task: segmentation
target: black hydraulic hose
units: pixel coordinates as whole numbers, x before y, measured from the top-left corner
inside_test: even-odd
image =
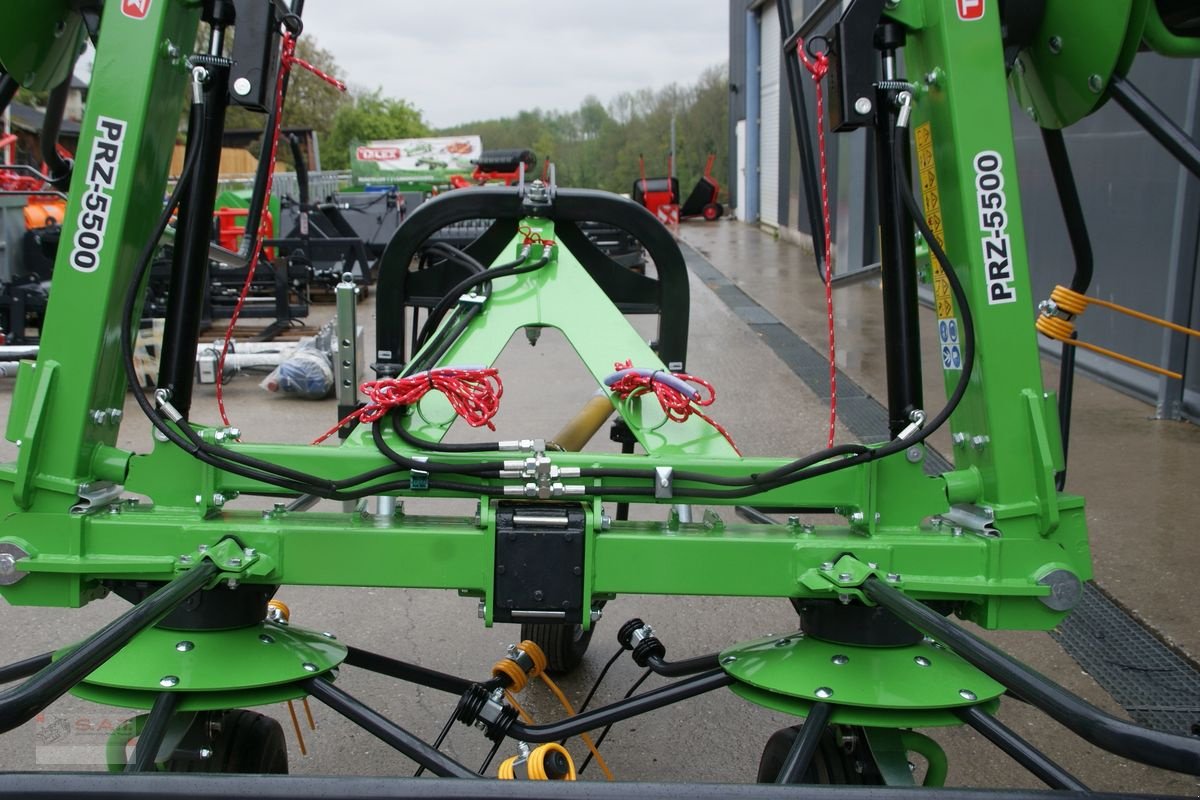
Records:
[[[992,647],[922,604],[872,576],[861,585],[864,594],[872,601],[888,609],[910,625],[932,636],[975,667],[1091,743],[1109,752],[1153,766],[1200,776],[1200,738],[1182,736],[1146,729],[1109,715]]]
[[[401,423],[399,411],[394,411],[391,415],[393,429],[401,439],[411,446],[419,449],[437,452],[452,452],[459,453],[482,452],[492,452],[499,451],[500,442],[464,443],[451,443],[435,442],[418,438],[405,429]]]
[[[623,720],[730,685],[736,680],[727,673],[718,669],[657,688],[646,693],[552,723],[531,726],[515,720],[505,733],[512,738],[531,743],[545,743],[577,735],[599,727]]]
[[[137,739],[135,748],[134,759],[126,764],[125,772],[146,772],[154,767],[157,755],[177,706],[183,695],[179,692],[161,692],[156,697],[143,729]]]
[[[53,652],[35,656],[7,665],[0,667],[0,684],[8,683],[32,675],[51,663],[53,659]]]
[[[380,451],[397,465],[406,470],[418,470],[430,473],[451,473],[465,475],[474,475],[484,472],[495,472],[504,468],[504,461],[483,462],[475,464],[466,464],[460,465],[426,461],[418,461],[395,451],[387,442],[384,436],[382,426],[382,419],[373,423],[371,428],[373,440],[376,446]]]
[[[715,653],[676,661],[668,661],[658,656],[651,655],[647,659],[646,665],[655,673],[664,677],[682,677],[708,671],[719,667],[719,655]]]
[[[437,328],[446,312],[458,302],[461,295],[483,283],[499,278],[519,275],[537,270],[549,263],[549,257],[545,256],[534,262],[522,266],[526,258],[523,254],[521,258],[500,266],[485,270],[485,272],[470,275],[448,290],[438,303],[430,310],[414,348],[420,348]]]
[[[976,706],[965,706],[955,710],[955,714],[1050,787],[1059,790],[1087,791],[1088,787],[1048,757],[1034,748],[997,719]]]
[[[1042,129],[1042,136],[1074,258],[1075,266],[1070,285],[1073,292],[1086,293],[1093,277],[1094,261],[1090,239],[1064,139],[1061,130]],[[1076,347],[1064,342],[1062,346],[1058,396],[1060,433],[1065,468],[1056,475],[1056,488],[1061,491],[1065,487],[1068,459],[1073,388],[1076,359]],[[1077,338],[1073,331],[1070,338]]]
[[[422,351],[404,370],[405,375],[435,368],[443,357],[458,340],[481,310],[481,304],[474,304],[455,313],[451,322],[437,330],[427,348]],[[485,292],[486,297],[491,292]]]
[[[323,678],[314,678],[302,683],[309,694],[384,742],[428,769],[435,774],[443,777],[478,778],[477,774],[457,761],[440,752],[424,741],[389,720]]]
[[[206,559],[162,586],[145,599],[93,634],[69,652],[19,685],[0,693],[0,733],[8,731],[32,719],[35,715],[78,683],[123,647],[137,634],[158,622],[220,573],[220,567]]]
[[[40,135],[41,156],[46,167],[49,182],[56,190],[65,191],[69,188],[73,164],[71,160],[62,156],[57,150],[60,130],[70,92],[71,77],[73,73],[74,59],[65,79],[50,92],[45,109],[43,126]]]
[[[18,82],[12,75],[0,70],[0,115],[6,110],[16,94],[20,86]]]

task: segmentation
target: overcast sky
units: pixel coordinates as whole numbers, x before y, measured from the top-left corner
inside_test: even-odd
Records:
[[[574,110],[589,93],[606,103],[623,91],[693,83],[704,69],[728,60],[728,4],[722,0],[616,0],[552,2],[525,0],[457,0],[451,3],[410,0],[307,0],[304,9],[305,32],[336,57],[343,80],[356,87],[382,88],[384,95],[405,99],[421,110],[427,123],[435,128],[510,115],[523,109]]]

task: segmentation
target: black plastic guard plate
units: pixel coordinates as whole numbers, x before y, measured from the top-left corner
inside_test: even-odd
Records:
[[[549,622],[580,623],[582,618],[585,514],[581,506],[561,504],[499,503],[496,510],[495,597],[494,622]]]

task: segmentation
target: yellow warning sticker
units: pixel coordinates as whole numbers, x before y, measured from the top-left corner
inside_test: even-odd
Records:
[[[928,226],[940,245],[945,248],[944,228],[934,158],[933,142],[930,123],[926,122],[915,128],[915,139],[917,163],[926,218]],[[953,318],[952,292],[948,281],[938,260],[931,254],[930,258],[933,266],[934,290],[936,313],[939,320]]]

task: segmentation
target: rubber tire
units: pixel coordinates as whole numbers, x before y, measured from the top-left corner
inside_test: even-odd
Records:
[[[707,221],[714,221],[720,218],[723,214],[724,210],[722,204],[713,202],[705,205],[702,210],[702,216]]]
[[[199,716],[196,723],[207,727],[212,719],[219,722],[219,731],[208,737],[213,754],[209,759],[169,759],[164,762],[164,770],[172,772],[254,774],[288,774],[288,754],[283,728],[277,720],[253,711],[233,709]]]
[[[799,783],[813,785],[884,785],[883,781],[865,743],[865,738],[861,731],[855,728],[842,728],[834,726],[826,731],[803,778]],[[777,776],[801,728],[797,725],[782,729],[772,735],[765,746],[760,762],[757,777],[757,783],[774,783]],[[848,752],[839,744],[843,732],[857,732],[858,744],[854,752]]]
[[[581,663],[590,643],[595,626],[585,632],[580,625],[564,623],[521,623],[521,640],[531,640],[541,648],[547,657],[547,672],[553,675],[563,675],[571,672]]]

